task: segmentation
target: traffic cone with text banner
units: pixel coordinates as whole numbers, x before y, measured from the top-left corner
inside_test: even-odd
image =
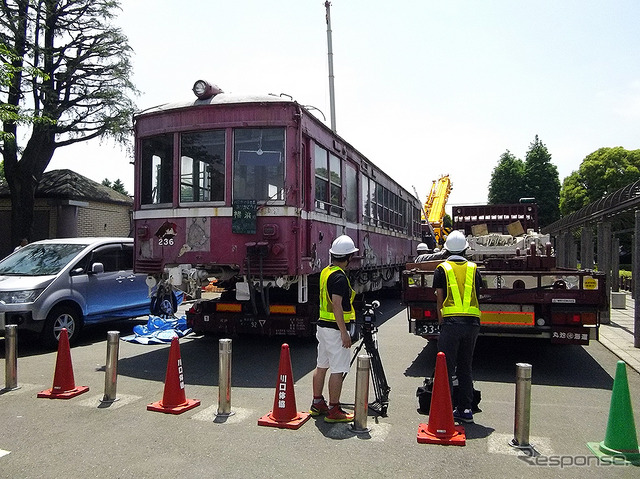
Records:
[[[618,461],[627,461],[636,465],[640,465],[640,454],[631,402],[626,370],[626,362],[618,361],[614,380],[607,428],[604,441],[600,442],[587,443],[588,448],[601,459],[613,462]]]
[[[64,399],[72,398],[88,391],[89,386],[75,386],[74,376],[71,358],[70,348],[67,329],[63,328],[61,331],[58,343],[58,348],[53,383],[53,388],[42,391],[37,394],[37,398]]]
[[[306,412],[297,412],[294,388],[294,384],[289,347],[285,342],[281,348],[279,368],[275,394],[273,410],[258,420],[258,425],[292,429],[298,429],[309,419],[310,414]]]
[[[179,346],[178,338],[174,337],[171,342],[166,374],[164,392],[162,400],[147,405],[147,410],[177,415],[200,405],[200,400],[194,399],[187,399],[184,390],[184,378],[183,369]]]
[[[449,379],[445,355],[442,351],[437,354],[432,396],[430,406],[429,419],[428,424],[420,424],[417,436],[417,442],[422,443],[465,446],[466,442],[465,430],[463,426],[456,426],[454,422],[451,395],[449,384]]]

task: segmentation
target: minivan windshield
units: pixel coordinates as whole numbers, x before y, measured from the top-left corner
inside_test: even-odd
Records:
[[[29,276],[54,275],[58,273],[80,252],[88,246],[87,244],[43,244],[33,243],[22,248],[8,257],[0,261],[0,275],[22,275]]]

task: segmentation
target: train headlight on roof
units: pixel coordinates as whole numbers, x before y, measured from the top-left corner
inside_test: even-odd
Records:
[[[210,98],[222,92],[220,88],[215,85],[213,85],[204,80],[199,80],[194,83],[192,90],[199,100],[205,100]]]

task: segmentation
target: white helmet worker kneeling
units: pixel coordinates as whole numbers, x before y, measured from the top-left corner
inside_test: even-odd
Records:
[[[334,240],[329,251],[331,255],[331,264],[324,268],[320,275],[319,319],[316,336],[318,341],[317,366],[313,374],[313,401],[309,411],[312,416],[325,415],[324,421],[331,423],[353,421],[354,415],[341,410],[340,399],[344,375],[349,372],[351,356],[351,338],[348,325],[355,320],[353,301],[355,295],[345,270],[353,254],[359,251],[350,237],[343,234]],[[331,370],[328,382],[329,404],[324,399],[323,392],[326,375],[329,368]]]
[[[438,351],[445,354],[451,387],[453,376],[457,376],[459,387],[459,399],[454,411],[454,419],[469,423],[473,422],[473,413],[472,409],[473,397],[472,361],[476,342],[480,328],[480,312],[478,300],[482,283],[482,279],[475,263],[466,260],[464,254],[469,245],[463,233],[454,230],[447,238],[444,248],[449,254],[447,260],[439,264],[434,271],[433,284],[436,294],[438,318],[440,325],[440,334],[438,340]]]

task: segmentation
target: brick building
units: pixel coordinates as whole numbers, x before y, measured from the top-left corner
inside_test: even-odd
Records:
[[[132,229],[132,199],[108,187],[104,186],[70,170],[64,169],[45,172],[35,194],[33,236],[29,241],[52,238],[102,236],[130,236]],[[6,256],[17,245],[10,245],[11,203],[9,189],[6,183],[0,183],[0,224],[6,225],[5,234],[0,235],[0,257]]]

